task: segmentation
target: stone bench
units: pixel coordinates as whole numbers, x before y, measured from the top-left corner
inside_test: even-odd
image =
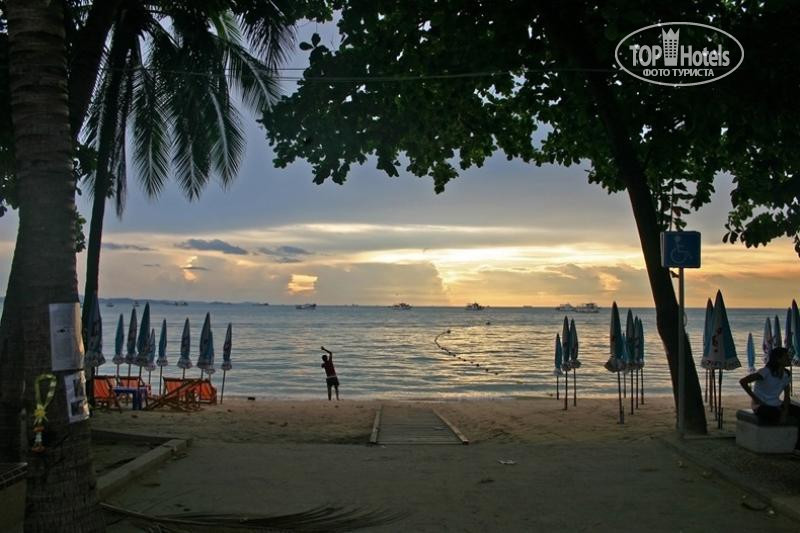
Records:
[[[797,422],[792,418],[787,419],[786,423],[779,425],[769,425],[761,424],[752,409],[737,410],[736,439],[736,444],[757,453],[791,453],[794,449],[798,434]]]

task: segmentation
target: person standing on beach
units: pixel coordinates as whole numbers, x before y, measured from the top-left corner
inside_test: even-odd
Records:
[[[332,388],[335,388],[337,402],[339,399],[339,394],[338,390],[339,384],[338,378],[336,374],[333,362],[333,353],[321,346],[321,350],[325,351],[328,355],[322,355],[323,364],[320,366],[325,370],[328,398],[330,402],[332,398]]]
[[[794,417],[800,431],[800,407],[791,404],[789,386],[790,382],[789,371],[784,368],[790,364],[790,358],[788,350],[782,347],[778,347],[771,350],[766,365],[756,372],[741,379],[740,384],[752,400],[753,410],[761,423],[772,425],[785,423],[790,415]],[[800,450],[800,432],[795,447],[795,451]],[[750,383],[755,383],[752,389]],[[780,398],[782,392],[784,398]]]

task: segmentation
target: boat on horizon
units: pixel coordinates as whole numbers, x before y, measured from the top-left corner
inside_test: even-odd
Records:
[[[483,306],[476,302],[474,302],[466,305],[465,309],[468,310],[473,310],[477,311],[484,310],[486,306]]]
[[[294,307],[297,309],[303,310],[316,309],[317,304],[315,303],[307,303],[303,304],[298,304]]]
[[[106,302],[106,307],[114,307],[114,303],[112,302]]]
[[[569,303],[561,304],[554,309],[558,311],[563,311],[581,313],[599,313],[600,307],[596,303],[592,302],[589,302],[578,305],[579,306],[574,306]]]
[[[400,302],[391,306],[393,309],[406,310],[412,309],[411,305],[404,302]]]

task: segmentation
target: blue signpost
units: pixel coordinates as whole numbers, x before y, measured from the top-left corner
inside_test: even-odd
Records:
[[[684,268],[700,268],[701,262],[701,233],[694,231],[663,231],[661,235],[661,252],[662,266],[666,268],[679,268],[679,320],[678,361],[678,432],[682,437],[685,431],[685,380],[686,364],[684,360],[684,339],[685,335],[684,304]]]

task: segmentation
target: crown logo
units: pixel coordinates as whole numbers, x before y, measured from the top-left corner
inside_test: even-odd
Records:
[[[679,34],[680,30],[675,31],[671,29],[665,32],[662,28],[662,40],[664,64],[666,66],[677,66],[678,61],[679,39]]]

